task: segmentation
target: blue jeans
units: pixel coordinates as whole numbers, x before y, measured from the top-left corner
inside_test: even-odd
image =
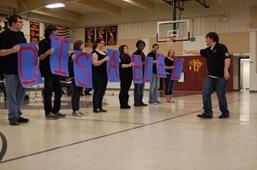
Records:
[[[25,95],[25,90],[22,85],[18,76],[19,75],[11,74],[5,74],[6,82],[7,101],[8,111],[8,118],[11,119],[19,119],[22,113],[21,112],[21,107],[22,107]]]
[[[144,84],[134,84],[134,103],[135,105],[139,105],[143,103],[143,100],[142,102],[143,98],[144,86]]]
[[[226,80],[223,78],[214,78],[207,76],[204,82],[203,90],[202,92],[202,96],[203,104],[204,114],[212,116],[213,112],[212,111],[212,104],[211,95],[215,90],[217,95],[219,104],[219,108],[222,114],[229,114],[227,103],[226,94],[227,80]]]
[[[150,84],[149,97],[149,103],[153,103],[158,101],[158,93],[157,89],[158,91],[159,78],[158,78],[156,73],[153,73],[152,75],[152,79]]]

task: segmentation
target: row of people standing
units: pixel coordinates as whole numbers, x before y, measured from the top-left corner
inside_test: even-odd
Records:
[[[120,55],[120,92],[119,94],[120,108],[128,109],[131,107],[128,103],[129,95],[129,90],[132,82],[133,76],[132,67],[133,63],[128,52],[128,45],[122,45],[119,47]],[[159,104],[160,102],[158,98],[158,93],[159,81],[160,81],[157,75],[157,52],[159,48],[159,44],[152,44],[152,50],[147,56],[148,57],[153,57],[153,70],[152,79],[150,83],[149,98],[149,104]],[[172,90],[174,82],[171,78],[172,68],[173,70],[175,51],[171,49],[168,53],[167,57],[165,57],[165,65],[167,76],[165,79],[165,94],[167,102],[171,102]],[[147,104],[143,102],[144,90],[144,83],[140,84],[134,83],[134,106],[147,106]],[[143,51],[145,47],[145,43],[143,40],[139,40],[136,44],[137,50],[132,54],[141,56],[142,64],[142,70],[144,70],[145,60],[146,57],[144,53]]]
[[[21,30],[23,26],[23,21],[21,16],[17,15],[9,16],[8,22],[10,27],[0,35],[1,44],[0,47],[0,52],[1,60],[1,72],[5,75],[7,87],[7,94],[8,116],[10,125],[18,125],[21,123],[25,123],[29,122],[29,119],[22,116],[21,108],[25,94],[25,90],[22,86],[18,74],[18,56],[17,54],[20,49],[19,43],[25,43],[27,42],[23,33]],[[55,51],[51,46],[50,34],[57,34],[57,28],[53,25],[49,25],[45,28],[44,35],[45,39],[41,40],[38,45],[39,49],[39,57],[40,65],[39,65],[41,73],[44,78],[44,110],[46,118],[51,119],[55,119],[67,116],[60,112],[61,107],[62,87],[61,89],[60,77],[51,73],[50,66],[50,55]],[[107,80],[106,63],[109,59],[104,50],[105,43],[103,39],[97,39],[94,45],[92,55],[92,60],[93,66],[92,71],[93,85],[94,89],[93,96],[93,113],[106,112],[103,108],[103,97],[105,93],[108,79]],[[133,63],[131,63],[128,53],[123,49],[125,55],[120,59],[124,58],[125,63],[121,64],[120,69],[126,69],[130,77],[121,76],[121,92],[120,96],[121,108],[129,108],[128,101],[129,96],[128,91],[130,88],[132,80],[132,67]],[[146,106],[147,104],[143,103],[144,84],[134,84],[134,106]],[[137,51],[133,53],[136,55],[141,55],[144,68],[145,55],[143,52],[145,45],[145,41],[140,40],[136,43]],[[73,113],[83,114],[79,111],[79,102],[78,93],[74,93],[73,100]],[[52,103],[52,96],[54,92],[54,100]],[[81,44],[79,48],[83,45]],[[74,50],[78,48],[77,46]]]

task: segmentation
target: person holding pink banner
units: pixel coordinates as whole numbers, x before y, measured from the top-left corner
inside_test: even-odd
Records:
[[[69,58],[69,75],[70,79],[72,82],[72,98],[71,96],[72,108],[73,112],[72,115],[76,117],[86,116],[85,115],[85,114],[79,111],[80,107],[80,98],[83,88],[83,87],[76,86],[75,80],[74,77],[74,73],[73,62],[77,56],[73,53],[72,53]],[[78,50],[83,51],[85,47],[84,42],[81,40],[76,40],[73,46],[73,50]]]
[[[120,55],[120,64],[119,68],[120,74],[120,91],[119,96],[120,108],[123,109],[130,109],[131,107],[128,103],[129,95],[129,91],[132,81],[133,77],[132,68],[133,62],[132,64],[131,59],[128,53],[128,46],[126,45],[122,45],[119,47]]]
[[[147,56],[147,57],[151,57],[153,58],[152,67],[153,67],[152,72],[152,78],[150,83],[149,98],[149,104],[159,104],[160,102],[158,98],[158,93],[159,77],[157,75],[157,65],[156,67],[157,61],[157,52],[159,48],[159,45],[157,44],[153,44],[152,46],[152,50]]]
[[[45,29],[44,33],[45,39],[41,40],[38,45],[39,47],[40,69],[41,73],[44,78],[44,105],[45,115],[47,119],[54,120],[59,118],[60,117],[65,117],[66,115],[59,112],[61,107],[61,101],[62,91],[60,79],[60,76],[52,74],[50,67],[50,56],[54,51],[54,50],[51,46],[51,42],[50,35],[52,34],[56,35],[57,33],[57,27],[53,25],[48,25]],[[53,91],[55,93],[54,98],[54,106],[52,106],[52,95]]]
[[[165,59],[165,66],[166,70],[165,87],[165,94],[166,100],[168,103],[172,102],[172,103],[175,101],[172,101],[172,97],[173,91],[174,80],[171,79],[172,70],[174,67],[174,63],[175,51],[172,49],[171,48],[168,52],[167,58],[166,56]]]
[[[142,84],[134,83],[134,106],[147,106],[147,104],[143,103],[144,84],[144,79]],[[136,44],[137,49],[138,50],[134,52],[133,55],[137,55],[141,56],[142,64],[142,71],[144,71],[144,65],[146,56],[145,55],[143,51],[143,50],[145,47],[145,42],[142,40],[138,40]]]
[[[93,112],[95,113],[106,112],[108,111],[102,108],[103,97],[105,93],[107,85],[108,80],[106,66],[107,68],[107,62],[109,59],[109,57],[103,49],[105,45],[105,43],[103,39],[99,38],[98,37],[93,46],[92,57],[92,62],[93,64],[92,69],[93,87],[94,91],[93,96]]]
[[[0,34],[0,49],[1,71],[4,75],[6,80],[7,96],[8,116],[9,124],[13,126],[18,125],[21,123],[26,123],[30,120],[21,116],[22,114],[21,109],[25,95],[25,90],[22,85],[18,73],[18,53],[20,49],[19,43],[25,43],[27,42],[24,35],[21,31],[23,27],[23,21],[21,16],[17,15],[11,15],[8,19],[9,28],[5,31]]]

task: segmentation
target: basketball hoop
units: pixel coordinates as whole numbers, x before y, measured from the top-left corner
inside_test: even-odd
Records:
[[[170,37],[170,41],[175,42],[176,42],[176,36],[170,36],[169,39]]]
[[[176,42],[176,36],[170,36],[165,39],[167,39],[166,43],[169,48],[173,45],[174,42]]]

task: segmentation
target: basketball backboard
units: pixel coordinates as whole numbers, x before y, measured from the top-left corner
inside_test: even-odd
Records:
[[[157,34],[156,39],[157,37],[157,42],[177,41],[186,41],[190,40],[190,33],[189,24],[189,20],[179,20],[177,21],[163,21],[157,22]]]

